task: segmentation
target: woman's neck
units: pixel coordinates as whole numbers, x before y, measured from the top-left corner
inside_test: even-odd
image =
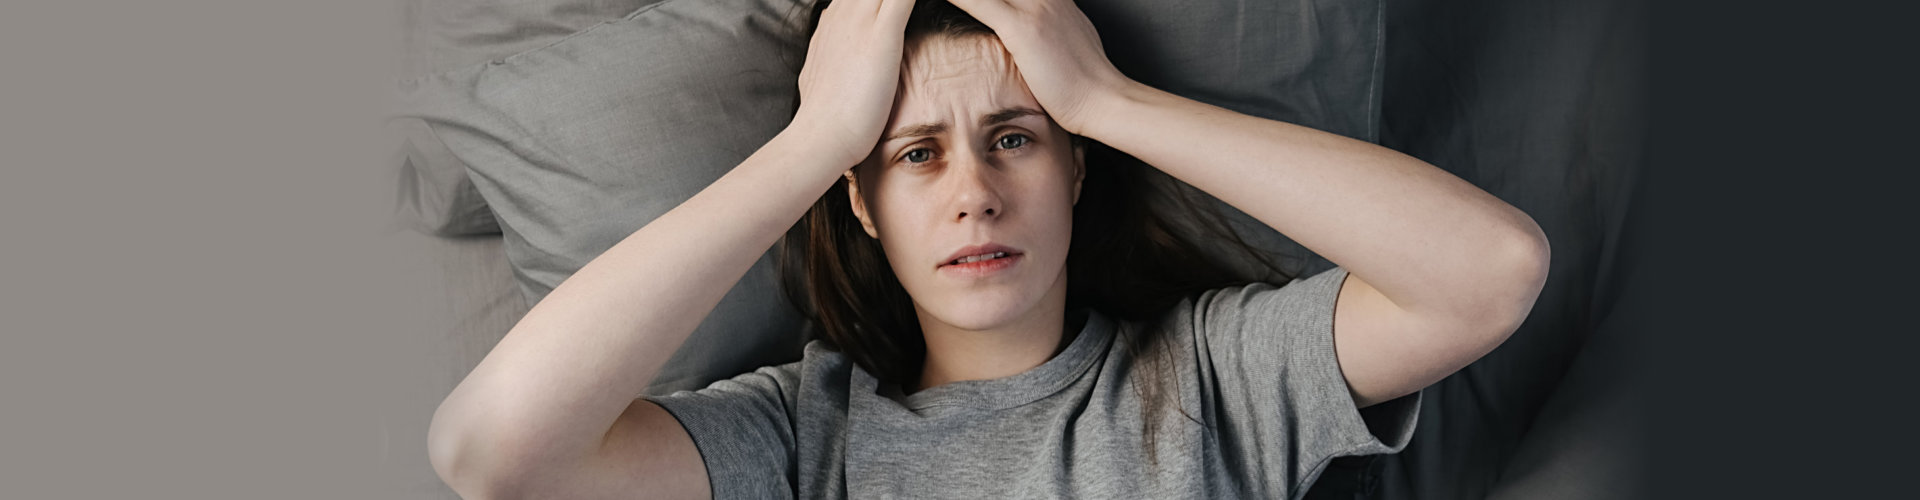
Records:
[[[966,330],[942,322],[921,311],[917,311],[926,343],[926,358],[919,381],[913,392],[949,383],[970,380],[986,380],[1016,375],[1039,366],[1063,350],[1073,339],[1079,328],[1075,325],[1068,325],[1065,307],[1065,279],[1063,275],[1034,308],[1008,323],[987,330]]]

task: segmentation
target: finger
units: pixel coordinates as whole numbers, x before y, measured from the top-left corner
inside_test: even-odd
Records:
[[[917,0],[883,0],[879,20],[885,26],[897,28],[903,31]]]
[[[838,20],[842,18],[851,18],[854,11],[862,14],[861,18],[867,18],[874,13],[879,4],[879,0],[818,0],[822,2],[829,2],[827,6],[821,13],[821,24],[827,24],[829,19],[836,20],[835,22],[846,22]]]
[[[817,0],[813,3],[815,7],[822,3],[826,4],[824,8],[820,10],[816,21],[817,25],[829,25],[839,18],[843,2],[828,0]],[[816,30],[816,38],[818,33]]]
[[[859,7],[852,9],[863,14],[862,19],[877,19],[884,4],[883,0],[837,0],[840,1],[847,1],[858,5]]]
[[[1014,18],[1017,14],[1017,10],[1005,0],[950,0],[953,4],[996,31],[1006,21]]]

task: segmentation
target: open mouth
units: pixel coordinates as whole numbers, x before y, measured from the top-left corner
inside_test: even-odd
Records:
[[[1013,255],[1008,252],[993,252],[983,254],[968,256],[952,260],[946,264],[950,266],[1007,258]]]
[[[992,242],[962,247],[946,257],[947,260],[937,265],[937,270],[946,274],[960,276],[983,277],[1013,266],[1023,260],[1024,254],[1016,248]]]
[[[1024,255],[1015,251],[994,249],[996,250],[973,250],[967,255],[951,259],[938,268],[941,273],[949,276],[965,278],[984,278],[997,275],[1015,266],[1024,259]]]

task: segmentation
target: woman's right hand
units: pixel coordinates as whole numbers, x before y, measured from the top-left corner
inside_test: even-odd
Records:
[[[806,58],[799,76],[800,106],[789,128],[842,155],[839,159],[849,167],[866,158],[878,142],[891,113],[903,54],[905,24],[916,0],[834,0],[823,12],[807,49]]]

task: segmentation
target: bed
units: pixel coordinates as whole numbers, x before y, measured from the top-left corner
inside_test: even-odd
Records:
[[[1553,266],[1545,289],[1525,325],[1499,350],[1428,389],[1414,441],[1401,454],[1340,460],[1313,486],[1308,498],[1614,498],[1635,496],[1639,486],[1633,331],[1609,320],[1621,281],[1635,269],[1627,238],[1645,159],[1645,7],[1638,1],[1525,1],[1439,2],[1431,0],[1189,1],[1118,0],[1083,4],[1120,69],[1141,81],[1209,103],[1367,140],[1419,157],[1475,184],[1532,215],[1553,242]],[[781,126],[804,42],[792,34],[794,0],[541,0],[532,2],[405,0],[399,4],[404,62],[393,88],[402,99],[387,126],[402,145],[388,164],[397,193],[394,216],[424,284],[418,347],[432,377],[397,382],[419,396],[390,426],[394,441],[423,443],[431,410],[534,303],[597,252],[715,179]],[[680,352],[648,392],[697,388],[717,378],[798,355],[800,316],[778,299],[770,255],[750,272]],[[393,448],[392,473],[410,498],[456,498],[433,474],[422,446]],[[1281,236],[1249,230],[1251,242],[1309,275],[1332,265]]]

